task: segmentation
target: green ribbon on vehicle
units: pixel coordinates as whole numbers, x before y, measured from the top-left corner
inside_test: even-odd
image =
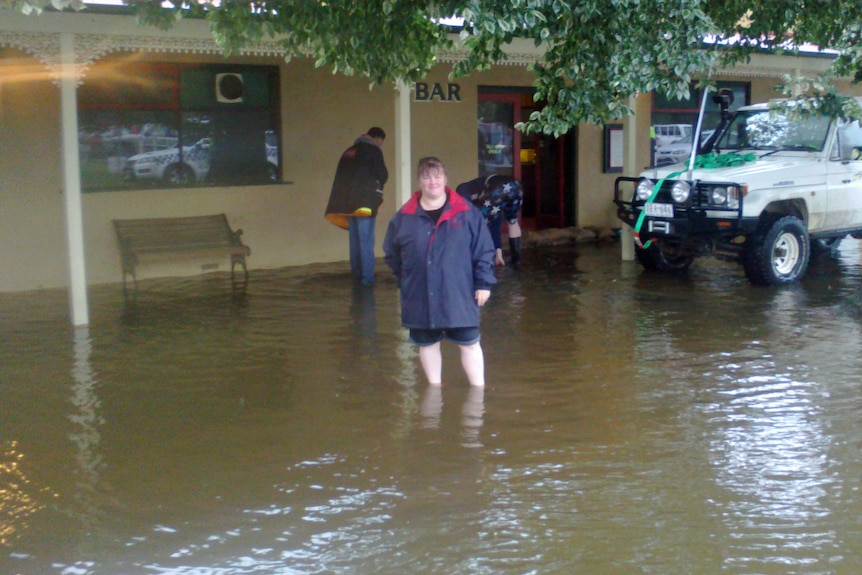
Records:
[[[736,153],[722,154],[709,153],[709,154],[700,155],[695,158],[695,168],[711,169],[727,167],[732,167],[744,164],[756,160],[757,156],[753,153],[743,154]]]
[[[697,156],[695,157],[694,168],[713,169],[738,166],[756,160],[757,156],[751,153],[745,154],[732,153],[728,154],[720,154],[711,153]],[[650,196],[646,201],[644,205],[653,202],[657,196],[660,189],[664,182],[668,179],[673,179],[688,170],[681,170],[672,173],[661,179],[656,183]],[[640,213],[634,228],[634,235],[635,241],[645,249],[651,245],[652,240],[648,240],[645,244],[641,243],[639,236],[639,232],[645,218],[645,208]]]

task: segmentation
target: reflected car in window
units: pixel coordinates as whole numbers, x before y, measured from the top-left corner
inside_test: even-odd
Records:
[[[685,161],[690,155],[694,137],[690,134],[672,143],[656,147],[655,160],[655,165],[658,167],[680,163]]]
[[[158,181],[170,185],[186,185],[204,182],[209,174],[211,163],[211,140],[203,137],[191,146],[183,146],[181,155],[178,147],[142,153],[127,158],[124,173],[127,180],[141,180]],[[269,180],[277,181],[278,155],[277,139],[273,133],[268,132],[266,136],[266,153],[269,170]]]

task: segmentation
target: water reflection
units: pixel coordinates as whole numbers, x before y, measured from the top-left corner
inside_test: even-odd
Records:
[[[462,445],[466,447],[477,448],[482,447],[480,440],[480,433],[484,419],[484,388],[471,386],[463,405],[462,410],[462,431],[463,441]]]
[[[765,374],[776,367],[771,361],[760,360],[756,370],[764,374],[732,380],[733,384],[719,392],[729,400],[716,402],[718,413],[708,410],[716,430],[710,446],[710,457],[716,469],[716,483],[726,493],[722,506],[731,527],[743,520],[748,526],[747,534],[740,533],[729,545],[731,552],[727,562],[733,567],[757,571],[769,565],[770,560],[737,553],[734,548],[770,549],[773,554],[779,554],[787,564],[817,563],[824,570],[829,570],[829,557],[837,542],[832,508],[826,503],[837,479],[830,474],[828,454],[833,439],[822,427],[820,409],[822,386],[815,381],[796,381],[787,373]]]
[[[104,422],[100,413],[101,403],[96,393],[97,384],[90,362],[92,347],[88,327],[78,327],[73,330],[73,349],[74,361],[71,373],[73,382],[71,403],[78,410],[68,418],[78,427],[69,434],[69,439],[76,448],[75,458],[78,464],[77,476],[78,476],[76,497],[84,509],[92,509],[93,493],[99,482],[100,471],[104,464],[98,451],[101,440],[99,428]]]
[[[4,441],[0,442],[0,545],[7,548],[14,548],[14,544],[25,535],[29,527],[29,518],[45,508],[25,470],[25,457],[16,441]]]
[[[442,386],[438,385],[428,385],[421,405],[421,414],[423,418],[423,427],[434,429],[438,428],[440,424],[440,416],[442,412],[443,399],[442,392]]]
[[[471,385],[461,407],[461,424],[462,446],[467,447],[483,447],[479,440],[484,417],[484,388]],[[441,417],[444,405],[444,387],[440,385],[427,385],[421,404],[420,409],[422,420],[422,428],[427,429],[439,429],[441,424]],[[456,392],[447,388],[446,393],[450,396]]]
[[[244,298],[234,298],[221,277],[150,281],[130,303],[116,286],[93,286],[92,326],[68,339],[65,293],[2,295],[0,322],[0,572],[24,575],[208,575],[334,573],[501,573],[855,575],[862,564],[862,355],[859,242],[848,240],[834,260],[814,263],[810,277],[789,289],[753,289],[735,265],[704,260],[685,278],[649,274],[618,258],[618,246],[585,246],[526,251],[521,269],[498,269],[499,283],[482,316],[487,386],[472,389],[457,369],[444,386],[428,386],[399,317],[395,281],[384,277],[373,290],[353,290],[345,264],[255,273]],[[449,346],[444,362],[458,366],[457,349]]]
[[[353,286],[350,311],[354,333],[357,337],[360,343],[366,343],[373,340],[377,334],[377,313],[375,293],[374,288],[367,286]]]

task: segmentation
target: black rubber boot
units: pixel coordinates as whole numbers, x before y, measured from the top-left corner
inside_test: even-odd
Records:
[[[515,238],[509,238],[510,258],[510,263],[513,265],[519,265],[521,262],[521,237]]]

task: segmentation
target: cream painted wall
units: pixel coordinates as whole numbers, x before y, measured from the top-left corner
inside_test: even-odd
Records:
[[[578,151],[577,162],[578,182],[577,223],[582,227],[587,225],[608,228],[617,227],[614,206],[612,202],[614,181],[621,173],[604,173],[604,126],[583,125],[578,128]]]
[[[2,273],[0,277],[0,291],[49,288],[66,285],[68,275],[66,269],[66,244],[61,176],[59,118],[59,90],[47,76],[47,70],[37,61],[14,51],[6,51],[3,55],[3,72],[0,76],[0,245],[4,246]]]

